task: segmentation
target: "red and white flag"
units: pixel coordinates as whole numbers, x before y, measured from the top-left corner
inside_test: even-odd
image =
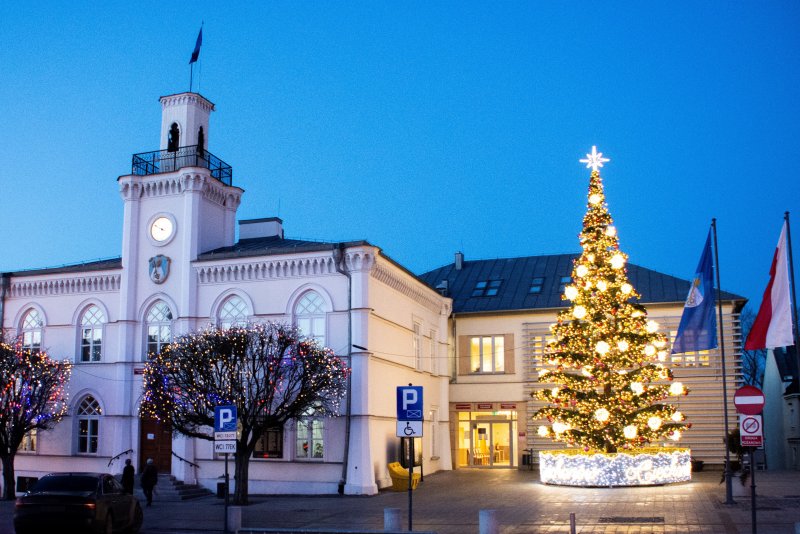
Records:
[[[790,299],[790,287],[787,256],[786,223],[784,223],[770,269],[770,280],[764,293],[759,311],[745,342],[745,350],[755,350],[765,348],[785,347],[794,345],[792,329],[792,319]]]

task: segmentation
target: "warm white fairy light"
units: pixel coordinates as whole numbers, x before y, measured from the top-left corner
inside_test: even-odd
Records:
[[[644,350],[645,354],[649,357],[653,357],[656,353],[656,349],[653,345],[647,344],[649,345],[646,345]]]
[[[637,395],[641,395],[644,391],[644,385],[640,382],[632,382],[630,386],[631,391],[635,394]]]
[[[624,352],[628,350],[629,346],[629,343],[625,340],[621,340],[617,343],[617,347],[620,352]]]
[[[684,392],[684,388],[682,383],[680,382],[675,382],[670,385],[669,390],[669,394],[673,396],[675,396],[682,395]]]
[[[662,362],[665,361],[666,361],[667,353],[668,352],[661,350],[663,351],[658,351],[657,356],[658,360]]]
[[[619,253],[613,255],[610,261],[612,268],[617,269],[621,269],[625,264],[625,259],[623,255]]]
[[[580,305],[574,307],[573,312],[572,311],[573,315],[576,319],[583,319],[586,315],[587,312],[585,307]]]
[[[540,437],[547,437],[549,434],[549,429],[545,426],[539,426],[537,432]]]
[[[576,269],[576,275],[581,278],[586,276],[588,273],[588,268],[584,265],[579,265]]]
[[[595,347],[595,351],[599,354],[604,355],[608,353],[610,349],[610,348],[609,344],[605,341],[602,341],[602,340],[597,343]]]
[[[623,428],[623,434],[626,439],[633,439],[637,436],[638,430],[636,426],[634,425],[628,425]]]
[[[657,416],[653,416],[648,419],[647,423],[648,427],[652,430],[657,430],[661,427],[662,423],[662,419]]]
[[[607,283],[604,281],[602,280],[596,283],[597,287],[601,292],[605,292],[607,289]]]
[[[552,425],[552,428],[555,433],[560,434],[570,429],[569,425],[563,422],[559,421],[555,421]]]
[[[601,195],[594,193],[596,194],[591,194],[588,199],[590,204],[595,205],[599,204],[602,200],[602,199]]]
[[[683,419],[683,415],[680,411],[676,411],[671,415],[671,420],[675,422],[681,422]]]
[[[605,234],[610,237],[614,237],[616,234],[616,228],[613,226],[608,226],[605,231]]]
[[[566,298],[573,302],[578,295],[578,289],[574,286],[565,286],[565,294]]]
[[[594,417],[597,421],[602,422],[607,422],[610,417],[610,413],[607,409],[603,408],[598,408],[594,413]]]
[[[658,485],[691,481],[691,453],[689,449],[670,447],[649,452],[602,454],[575,454],[573,450],[555,451],[540,451],[539,456],[540,478],[541,483],[568,486],[601,487]]]
[[[655,333],[659,330],[659,325],[656,321],[652,320],[648,320],[646,324],[646,331],[649,333]]]

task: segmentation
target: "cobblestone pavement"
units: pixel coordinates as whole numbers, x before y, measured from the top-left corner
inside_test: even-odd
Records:
[[[428,475],[413,496],[413,528],[445,534],[477,534],[479,510],[494,509],[501,534],[569,533],[570,512],[575,514],[577,534],[660,534],[709,533],[742,534],[751,532],[751,510],[749,493],[735,497],[736,504],[726,506],[724,486],[719,484],[720,472],[697,472],[692,482],[678,485],[638,488],[573,488],[546,486],[539,483],[537,472],[510,470],[459,470]],[[251,496],[251,505],[242,509],[243,527],[276,527],[308,529],[382,530],[385,507],[401,509],[403,530],[407,529],[408,495],[385,490],[373,497],[337,496]],[[764,534],[795,534],[795,523],[800,523],[800,471],[757,472],[757,532]],[[180,533],[185,534],[222,532],[224,507],[221,499],[207,497],[196,500],[176,503],[156,502],[146,510],[142,534]],[[13,503],[1,502],[0,507],[0,534],[12,534]]]

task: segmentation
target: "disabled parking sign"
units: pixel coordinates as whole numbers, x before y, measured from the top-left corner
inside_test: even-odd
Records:
[[[423,390],[422,386],[397,386],[397,437],[421,437],[423,433]]]

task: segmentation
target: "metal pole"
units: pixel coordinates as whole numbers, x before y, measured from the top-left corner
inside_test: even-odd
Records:
[[[192,92],[193,74],[193,66],[194,62],[190,62],[190,87],[189,92]]]
[[[749,456],[750,462],[751,494],[751,512],[752,534],[757,534],[757,529],[756,516],[757,512],[756,503],[756,493],[755,474],[756,468],[754,460],[754,447],[750,447]]]
[[[413,470],[415,456],[414,455],[414,438],[412,437],[407,438],[409,441],[409,469],[408,492],[408,531],[411,532],[412,530],[412,501],[413,503],[412,492]]]
[[[793,319],[793,326],[795,349],[795,353],[797,361],[798,372],[800,372],[800,347],[797,346],[800,339],[800,333],[798,325],[796,291],[791,240],[789,217],[788,210],[785,214],[787,248],[790,286],[792,305],[790,312]]]
[[[229,453],[225,452],[225,491],[224,514],[224,533],[227,534],[228,532],[228,518],[229,496],[229,480],[228,463]]]
[[[719,319],[719,347],[721,355],[723,399],[725,459],[724,473],[726,488],[726,499],[725,504],[735,504],[732,492],[732,476],[730,467],[729,432],[728,398],[727,391],[727,377],[723,322],[723,314],[721,298],[721,289],[716,226],[716,218],[712,218],[712,227],[714,246],[714,263],[716,278],[717,303]]]

